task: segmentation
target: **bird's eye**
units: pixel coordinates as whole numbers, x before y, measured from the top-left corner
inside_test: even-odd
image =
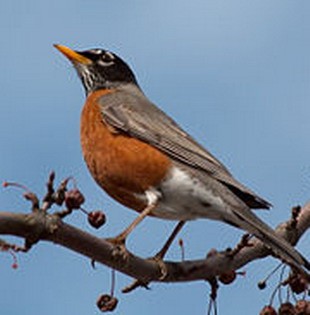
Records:
[[[100,64],[103,66],[109,66],[114,64],[114,60],[115,58],[113,54],[109,52],[105,52],[99,59],[98,62]]]

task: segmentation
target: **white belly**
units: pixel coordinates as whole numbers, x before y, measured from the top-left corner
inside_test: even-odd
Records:
[[[198,179],[192,177],[184,171],[177,167],[173,167],[170,172],[169,176],[162,183],[158,189],[159,195],[159,202],[157,207],[152,212],[152,214],[163,219],[178,220],[191,220],[199,218],[208,218],[218,220],[226,216],[230,211],[228,207],[220,196],[216,195],[212,187],[208,187]]]

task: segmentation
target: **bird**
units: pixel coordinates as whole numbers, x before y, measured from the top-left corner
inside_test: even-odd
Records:
[[[123,205],[138,212],[138,216],[125,230],[112,240],[116,243],[124,243],[131,232],[146,216],[150,216],[179,222],[159,255],[163,257],[174,238],[187,221],[198,219],[211,219],[221,221],[241,229],[258,238],[277,256],[296,270],[306,273],[305,269],[310,270],[310,263],[298,251],[253,213],[253,209],[269,209],[272,205],[235,179],[227,168],[162,110],[149,100],[139,85],[134,73],[128,64],[116,54],[108,50],[98,48],[82,51],[74,50],[63,45],[53,45],[72,63],[85,89],[86,101],[81,113],[80,136],[83,155],[88,168],[96,183],[109,195]]]

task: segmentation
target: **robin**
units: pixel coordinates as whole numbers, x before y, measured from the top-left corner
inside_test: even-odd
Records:
[[[175,236],[186,221],[203,218],[213,219],[225,222],[253,234],[271,248],[276,255],[296,269],[304,272],[304,268],[310,270],[310,263],[286,241],[275,234],[273,230],[256,216],[251,209],[263,208],[268,209],[271,205],[235,179],[226,167],[208,151],[199,144],[172,119],[150,101],[144,94],[137,82],[135,75],[128,65],[114,53],[101,49],[93,49],[85,51],[75,51],[62,45],[54,46],[72,62],[85,88],[86,100],[81,116],[81,145],[85,161],[92,176],[101,188],[120,203],[141,213],[131,225],[113,240],[117,243],[124,243],[128,235],[141,220],[148,215],[163,219],[180,221],[160,253],[162,257]]]

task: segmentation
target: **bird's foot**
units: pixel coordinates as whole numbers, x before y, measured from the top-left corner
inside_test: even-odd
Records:
[[[166,265],[164,261],[163,260],[164,254],[167,252],[162,253],[160,250],[155,256],[148,258],[148,260],[156,262],[158,266],[160,271],[160,275],[158,279],[160,281],[165,279],[168,273],[168,270]]]
[[[160,271],[160,275],[158,279],[160,281],[164,279],[167,276],[168,272],[167,268],[162,258],[163,258],[161,254],[159,253],[152,257],[148,258],[149,261],[155,261],[158,266]],[[139,280],[141,279],[136,279],[129,285],[122,289],[123,294],[124,293],[128,293],[131,292],[136,289],[140,287],[144,288],[148,290],[150,289],[149,286],[150,281]]]
[[[129,255],[128,251],[126,247],[126,238],[124,238],[122,234],[112,238],[107,238],[106,240],[114,246],[112,254],[115,257],[125,260],[127,259]]]

